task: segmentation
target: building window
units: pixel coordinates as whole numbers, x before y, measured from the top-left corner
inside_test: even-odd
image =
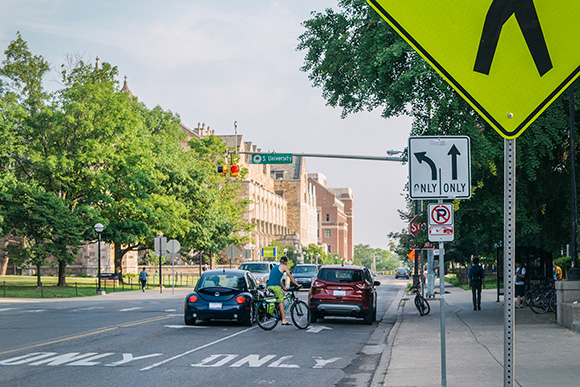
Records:
[[[283,179],[284,171],[275,171],[275,179]]]
[[[330,215],[328,214],[326,214],[326,221],[330,221]]]
[[[283,197],[284,191],[280,190],[277,190],[275,191],[276,195],[277,195],[281,197]]]
[[[327,251],[329,255],[331,252],[331,246],[329,245],[330,246],[326,246],[328,247],[328,251]]]
[[[325,236],[326,238],[330,238],[331,236],[331,230],[325,230]]]

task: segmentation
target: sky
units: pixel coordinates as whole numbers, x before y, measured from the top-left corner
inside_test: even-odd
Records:
[[[303,22],[311,18],[311,11],[322,12],[327,8],[338,9],[336,0],[161,0],[103,0],[98,2],[83,0],[0,0],[0,48],[3,52],[19,31],[33,54],[43,56],[51,64],[51,72],[45,79],[46,89],[59,89],[59,68],[72,55],[94,64],[96,56],[118,68],[120,86],[125,75],[130,89],[149,109],[158,105],[179,115],[185,125],[192,128],[203,122],[219,135],[234,135],[234,120],[238,123],[238,134],[267,152],[386,156],[387,149],[402,150],[406,147],[411,126],[411,117],[381,118],[379,110],[354,114],[342,119],[341,110],[327,106],[320,89],[312,86],[307,73],[300,71],[306,52],[297,50],[298,38],[304,31]],[[307,171],[325,174],[330,188],[351,187],[354,198],[354,243],[388,250],[389,234],[409,227],[398,215],[397,209],[405,209],[404,191],[409,167],[398,162],[307,158]]]

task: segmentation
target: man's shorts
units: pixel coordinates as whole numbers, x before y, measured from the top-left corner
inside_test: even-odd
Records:
[[[277,304],[278,303],[282,303],[284,298],[284,294],[282,288],[279,286],[268,286],[267,289],[271,291],[275,295]]]

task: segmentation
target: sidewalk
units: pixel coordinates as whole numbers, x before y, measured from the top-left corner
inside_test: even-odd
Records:
[[[471,292],[446,284],[446,342],[446,362],[447,386],[503,387],[504,333],[503,296],[498,303],[495,288],[482,292],[482,311],[473,311]],[[537,387],[547,387],[551,386],[568,387],[580,385],[580,335],[555,323],[554,313],[538,315],[529,308],[515,310],[515,321],[514,386]],[[389,336],[378,374],[382,375],[373,386],[408,387],[441,386],[440,299],[428,300],[432,310],[428,316],[420,316],[413,302],[414,295],[404,295],[400,305],[397,321]]]

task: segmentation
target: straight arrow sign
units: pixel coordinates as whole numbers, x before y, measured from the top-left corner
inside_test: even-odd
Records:
[[[453,144],[447,155],[451,155],[452,161],[451,167],[452,171],[452,180],[457,180],[457,156],[461,154],[457,148],[455,144]]]

